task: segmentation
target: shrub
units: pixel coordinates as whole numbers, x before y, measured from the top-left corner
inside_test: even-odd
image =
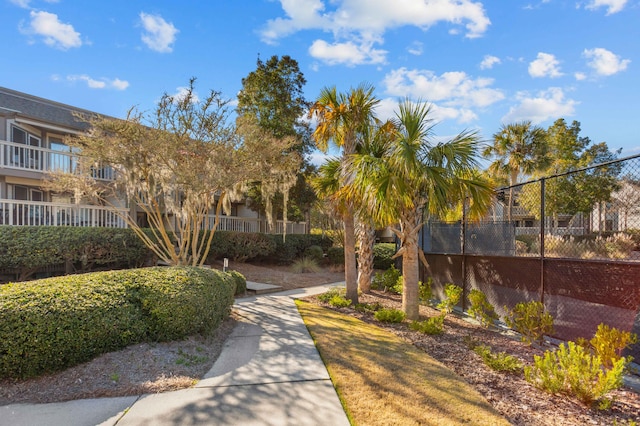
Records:
[[[433,280],[430,276],[425,284],[419,280],[419,298],[420,302],[425,304],[430,305],[433,298],[432,287]]]
[[[522,341],[530,344],[534,342],[542,342],[543,335],[553,333],[553,319],[551,315],[545,311],[544,306],[541,302],[532,301],[527,303],[518,303],[511,312],[507,308],[508,315],[504,318],[507,325],[521,334]]]
[[[589,341],[583,340],[576,342],[585,348],[593,350],[594,354],[599,356],[605,368],[611,368],[614,362],[618,360],[622,357],[622,350],[637,342],[637,335],[630,332],[622,331],[615,328],[611,328],[605,324],[601,323],[598,327],[594,337]]]
[[[331,289],[324,293],[320,294],[317,296],[318,300],[323,301],[321,302],[327,303],[335,296],[343,296],[347,293],[346,292],[344,288],[331,288]]]
[[[390,268],[383,272],[379,272],[375,274],[372,280],[371,288],[378,290],[385,290],[394,289],[398,283],[398,279],[402,279],[400,271],[398,270],[392,265]],[[400,285],[400,289],[402,288]]]
[[[234,295],[239,296],[237,295],[242,295],[246,294],[247,289],[247,285],[246,278],[240,273],[236,271],[228,271],[228,274],[233,278],[235,285],[235,290]]]
[[[350,299],[346,299],[343,295],[337,294],[332,296],[330,300],[328,301],[329,305],[340,308],[350,306],[352,302]]]
[[[359,303],[354,306],[354,309],[359,312],[375,312],[383,308],[383,306],[378,302],[376,302],[372,304],[364,303]]]
[[[324,249],[328,249],[332,244],[330,239],[321,235],[303,234],[290,234],[283,240],[283,235],[267,235],[275,244],[275,250],[267,258],[281,264],[291,264],[297,259],[304,256],[305,250],[309,247],[314,245],[319,246]]]
[[[396,252],[396,245],[392,243],[379,243],[374,245],[373,251],[374,255],[374,269],[380,269],[385,270],[390,268],[394,263],[392,257]]]
[[[67,272],[71,274],[74,270],[85,271],[107,267],[114,269],[142,266],[150,252],[131,229],[40,226],[0,226],[0,269],[17,269],[21,280],[28,279],[40,268],[67,263]]]
[[[515,357],[504,352],[500,352],[494,353],[491,348],[485,345],[478,345],[473,348],[475,353],[479,355],[487,366],[496,371],[515,373],[522,371],[522,363]]]
[[[628,359],[622,358],[614,362],[611,369],[604,369],[600,357],[592,354],[584,348],[573,342],[560,345],[556,351],[546,351],[543,356],[534,356],[534,365],[525,367],[524,371],[526,380],[541,389],[553,394],[562,394],[576,397],[586,405],[590,405],[606,396],[609,392],[622,386],[624,373]]]
[[[191,334],[211,332],[230,313],[235,286],[232,275],[209,269],[188,267],[170,268],[157,267],[140,269],[81,274],[0,286],[0,377],[24,378],[58,370],[84,362],[100,354],[145,341],[161,341],[183,338]]]
[[[417,321],[411,322],[409,326],[412,330],[418,331],[425,334],[434,335],[438,335],[443,333],[443,329],[445,313],[443,313],[435,317],[431,317],[426,320],[421,322]]]
[[[276,243],[272,237],[268,235],[260,233],[250,233],[227,231],[216,231],[214,234],[211,247],[208,258],[208,262],[214,259],[227,258],[242,262],[261,257],[267,257],[272,255],[276,249]],[[202,238],[207,238],[209,233],[203,233]]]
[[[469,301],[471,305],[468,312],[472,316],[481,323],[482,326],[488,327],[493,324],[493,322],[499,318],[492,304],[487,299],[485,294],[481,291],[477,289],[472,289],[468,296]]]
[[[437,306],[438,308],[447,313],[452,312],[453,308],[459,303],[463,290],[462,288],[451,283],[445,285],[444,291],[445,293],[445,298]]]
[[[335,247],[331,247],[327,249],[327,259],[331,265],[344,265],[345,261],[344,248],[337,246]]]
[[[292,267],[291,267],[294,273],[308,273],[319,272],[321,269],[317,262],[314,258],[308,257],[304,257],[299,259],[293,263]]]
[[[403,311],[395,309],[382,309],[374,313],[374,319],[382,322],[397,323],[403,322],[405,318],[405,314]]]
[[[307,247],[304,251],[304,257],[307,258],[311,259],[318,263],[322,262],[324,255],[323,248],[318,245],[314,245]]]

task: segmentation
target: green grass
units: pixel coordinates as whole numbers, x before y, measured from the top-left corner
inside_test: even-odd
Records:
[[[507,421],[494,410],[484,398],[460,377],[440,363],[396,336],[374,325],[365,323],[355,318],[305,302],[297,301],[298,308],[327,367],[334,385],[352,424],[358,425],[389,424],[416,425],[509,425]]]

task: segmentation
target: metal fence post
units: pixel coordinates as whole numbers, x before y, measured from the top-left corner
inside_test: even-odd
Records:
[[[545,241],[545,224],[546,220],[545,211],[545,185],[546,179],[542,177],[541,181],[541,187],[540,195],[541,199],[540,208],[540,258],[540,300],[544,305],[545,282],[544,277]]]

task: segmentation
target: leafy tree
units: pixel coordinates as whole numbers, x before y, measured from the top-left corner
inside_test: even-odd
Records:
[[[73,192],[77,201],[87,198],[111,207],[122,207],[122,200],[126,199],[130,207],[145,212],[152,234],[145,233],[134,216],[116,210],[144,243],[162,260],[173,265],[201,265],[207,257],[222,208],[229,210],[232,195],[237,187],[249,180],[258,180],[264,176],[264,164],[275,164],[290,147],[287,140],[277,139],[242,138],[228,119],[227,101],[218,92],[212,91],[201,101],[194,90],[195,79],[191,79],[187,91],[179,96],[163,95],[152,114],[147,115],[132,109],[124,121],[101,116],[90,117],[90,131],[66,141],[71,147],[81,150],[76,174],[55,173],[50,176],[50,189]],[[110,184],[94,179],[97,170],[109,168],[115,172],[115,182]],[[202,233],[202,229],[212,229],[209,234]],[[210,213],[214,208],[216,214],[212,219]]]
[[[545,132],[542,128],[532,125],[531,120],[517,123],[503,125],[499,131],[493,135],[493,143],[485,148],[482,155],[487,158],[495,158],[487,170],[494,176],[500,178],[508,178],[508,183],[511,187],[517,184],[520,175],[529,175],[538,170],[543,169],[548,161],[545,136]],[[508,220],[511,221],[513,202],[513,188],[510,188],[508,215]]]
[[[478,216],[488,210],[493,190],[476,173],[477,164],[476,157],[480,142],[476,133],[463,132],[448,141],[435,143],[433,136],[433,122],[430,109],[427,105],[406,100],[400,103],[392,137],[388,138],[383,156],[354,155],[349,168],[354,180],[353,187],[366,196],[365,200],[377,221],[391,225],[398,224],[391,228],[400,240],[400,249],[395,256],[402,256],[403,286],[403,309],[409,319],[414,320],[418,318],[419,297],[419,266],[420,252],[417,239],[423,222],[423,213],[437,216],[459,200],[470,198],[469,211],[471,217]]]
[[[303,119],[308,106],[303,94],[303,88],[306,82],[303,74],[300,70],[297,61],[286,55],[281,57],[274,55],[265,62],[258,57],[255,70],[242,79],[242,88],[238,94],[237,112],[240,119],[246,120],[250,117],[265,134],[275,138],[294,138],[290,151],[296,151],[302,160],[301,165],[306,164],[305,155],[309,153],[313,146],[309,124]],[[289,193],[304,177],[298,169],[297,175],[284,176],[275,167],[272,178],[259,182],[255,182],[245,188],[252,208],[265,213],[270,227],[272,227],[274,217],[282,217],[285,222],[288,218],[281,212],[290,208],[294,211],[300,211],[303,216],[307,215],[309,207],[306,193],[296,191]],[[285,208],[281,211],[273,206],[281,205]],[[293,154],[287,157],[294,158]]]
[[[592,144],[589,138],[580,136],[580,122],[574,121],[568,127],[564,119],[558,119],[546,131],[546,140],[550,161],[548,167],[537,172],[537,176],[553,176],[545,181],[545,216],[553,218],[553,227],[557,227],[559,214],[571,215],[590,212],[596,204],[610,201],[612,194],[619,189],[618,176],[622,168],[616,164],[585,170],[583,169],[617,159],[617,154],[610,151],[606,143]],[[525,185],[519,198],[521,204],[538,219],[540,218],[540,185]]]
[[[362,143],[363,136],[368,132],[369,127],[376,121],[374,111],[375,107],[380,101],[373,95],[374,87],[367,84],[362,84],[346,93],[338,93],[335,87],[324,88],[310,110],[309,116],[317,119],[317,126],[313,134],[317,147],[325,152],[331,142],[342,149],[341,163],[345,165],[349,156],[355,153],[358,145]],[[356,242],[354,217],[355,209],[351,202],[347,202],[342,217],[344,228],[344,234],[346,297],[356,304],[358,300],[357,275],[355,251]],[[342,174],[340,178],[340,188],[345,185],[347,177],[342,167]]]

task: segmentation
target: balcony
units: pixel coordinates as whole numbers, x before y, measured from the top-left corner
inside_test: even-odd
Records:
[[[25,226],[67,226],[127,228],[128,225],[114,209],[102,206],[55,203],[4,199],[0,199],[0,225]],[[243,232],[260,232],[265,233],[267,229],[267,223],[264,219],[221,216],[217,230]],[[306,223],[299,223],[287,222],[287,234],[306,234]],[[284,221],[276,221],[275,226],[275,232],[281,234],[284,230]],[[119,209],[120,214],[128,214],[128,209]],[[214,224],[214,216],[209,216],[210,224]]]
[[[0,166],[9,169],[23,170],[43,173],[57,171],[68,173],[75,173],[78,166],[78,159],[77,154],[67,151],[52,150],[45,148],[0,140]],[[109,166],[92,170],[92,177],[98,180],[110,181],[114,181],[114,171]]]
[[[99,227],[126,228],[127,224],[113,209],[100,206],[54,203],[16,200],[0,199],[0,225],[27,226],[66,226]],[[125,209],[121,209],[122,214],[129,211]]]

